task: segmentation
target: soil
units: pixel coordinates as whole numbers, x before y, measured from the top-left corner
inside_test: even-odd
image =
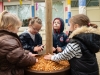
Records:
[[[66,68],[70,66],[69,62],[67,60],[65,61],[56,62],[48,60],[45,60],[43,55],[41,56],[36,57],[38,58],[38,62],[34,65],[31,67],[30,68],[31,70],[42,71],[49,71],[47,72],[54,71],[61,70]]]

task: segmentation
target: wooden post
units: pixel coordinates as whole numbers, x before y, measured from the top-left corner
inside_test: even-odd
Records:
[[[52,49],[53,50],[52,48],[53,46],[52,33],[52,0],[45,0],[46,10],[46,19],[45,17],[46,21],[46,28],[45,26],[46,32],[46,54],[50,53],[51,55],[53,53]]]

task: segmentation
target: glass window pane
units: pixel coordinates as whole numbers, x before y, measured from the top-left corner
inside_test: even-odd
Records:
[[[17,15],[17,5],[11,5],[9,6],[5,6],[7,9],[7,11],[16,15]],[[15,11],[15,9],[16,9],[16,10]]]
[[[31,17],[30,5],[18,5],[18,14],[19,18],[23,21],[23,19],[27,19],[27,18]]]
[[[30,16],[31,17],[30,5],[26,4],[27,5],[18,5],[18,15],[21,20],[22,22],[23,20],[23,25],[21,26],[28,26],[28,24],[27,20]]]
[[[57,17],[59,17],[63,19],[64,19],[64,14],[63,3],[60,1],[56,1],[58,2],[53,2],[52,11],[52,20]],[[45,25],[45,3],[43,2],[41,3],[39,3],[35,4],[36,10],[36,17],[37,15],[40,19],[41,18],[43,25]]]
[[[56,1],[58,2],[53,2],[53,19],[57,17],[64,19],[64,14],[63,3],[60,1]]]
[[[42,21],[43,25],[45,25],[45,3],[43,2],[41,3],[37,3],[35,4],[36,6],[35,5],[36,9],[36,16],[40,18]]]

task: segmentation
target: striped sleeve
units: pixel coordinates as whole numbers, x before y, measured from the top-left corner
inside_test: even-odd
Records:
[[[82,55],[80,47],[78,43],[68,43],[66,47],[63,52],[53,55],[51,58],[52,61],[56,61],[65,60],[69,60],[73,58],[73,57],[80,58]]]

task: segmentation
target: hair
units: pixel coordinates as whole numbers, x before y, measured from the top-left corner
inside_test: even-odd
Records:
[[[95,28],[99,27],[95,24],[90,23],[90,21],[88,17],[86,15],[82,14],[77,14],[79,15],[72,16],[69,21],[72,25],[78,24],[81,28],[81,26],[85,26],[89,27],[90,26],[94,28]]]
[[[0,15],[0,29],[7,30],[9,30],[10,27],[14,29],[16,26],[21,26],[22,24],[22,23],[19,18],[15,15],[8,12],[9,11],[4,10]]]
[[[42,25],[42,20],[40,18],[36,17],[32,18],[30,18],[28,19],[29,25],[33,25],[36,21],[37,23]]]

